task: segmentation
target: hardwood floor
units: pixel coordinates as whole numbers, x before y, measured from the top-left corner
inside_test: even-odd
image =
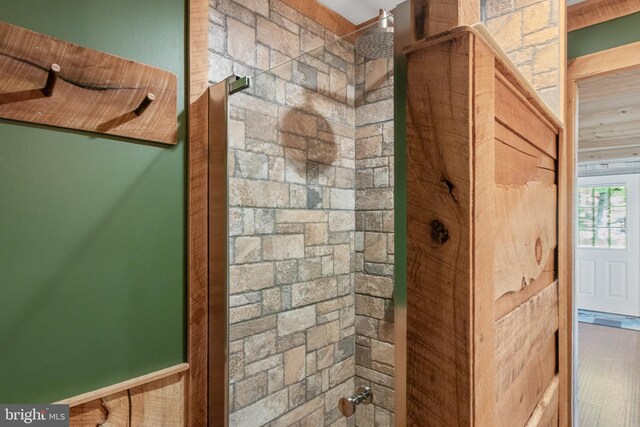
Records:
[[[579,347],[578,373],[579,427],[640,427],[640,332],[583,323],[579,323],[578,333]]]

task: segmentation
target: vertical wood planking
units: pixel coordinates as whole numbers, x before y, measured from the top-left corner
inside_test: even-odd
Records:
[[[470,373],[472,342],[471,329],[471,281],[470,226],[471,208],[470,97],[471,83],[469,58],[472,40],[468,36],[445,41],[411,53],[408,58],[407,127],[408,258],[407,299],[407,425],[424,425],[425,420],[432,420],[435,425],[470,425],[472,416]]]
[[[208,214],[208,175],[207,163],[208,155],[208,102],[207,98],[208,52],[208,0],[189,0],[188,20],[189,32],[188,40],[189,48],[189,122],[188,173],[189,179],[188,192],[188,359],[190,366],[187,393],[187,424],[191,427],[206,426],[208,418],[207,411],[208,304],[208,232],[207,228]]]
[[[441,33],[462,25],[471,25],[480,22],[480,1],[442,0],[411,0],[412,18],[412,30],[415,41]]]

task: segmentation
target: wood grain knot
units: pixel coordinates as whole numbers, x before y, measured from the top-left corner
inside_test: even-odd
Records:
[[[538,265],[540,265],[542,260],[542,253],[543,251],[541,238],[539,237],[538,237],[535,244],[535,255]]]
[[[432,240],[440,244],[443,244],[449,240],[449,235],[447,230],[441,222],[437,220],[433,220],[431,223],[431,236]]]

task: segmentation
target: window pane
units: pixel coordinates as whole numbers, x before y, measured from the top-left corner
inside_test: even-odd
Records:
[[[626,207],[611,207],[610,210],[610,227],[625,228],[626,226]]]
[[[594,187],[594,199],[595,197],[594,204],[597,206],[608,206],[609,202],[609,187]]]
[[[588,229],[593,228],[594,224],[593,217],[593,208],[579,208],[579,229]]]
[[[591,187],[583,187],[579,189],[579,206],[582,207],[589,207],[593,206],[594,202],[593,201],[593,188]]]
[[[594,233],[593,229],[589,229],[591,230],[579,230],[579,246],[588,247],[593,247],[593,243]]]
[[[594,220],[596,228],[597,227],[608,227],[609,223],[608,207],[604,206],[597,206],[596,205],[594,214],[595,216]]]
[[[619,186],[617,187],[612,187],[611,191],[611,195],[610,202],[611,206],[615,206],[619,207],[622,206],[626,206],[626,186]]]
[[[626,248],[626,228],[610,228],[611,238],[611,248],[622,249]]]
[[[595,231],[595,242],[594,247],[601,248],[608,248],[609,246],[609,229],[607,228],[597,228]]]

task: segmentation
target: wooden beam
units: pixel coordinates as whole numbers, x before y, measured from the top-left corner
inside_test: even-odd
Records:
[[[569,6],[567,10],[567,31],[569,32],[631,14],[640,12],[640,0],[588,0],[584,2]]]
[[[411,25],[415,40],[420,40],[452,29],[462,25],[469,25],[474,24],[480,21],[480,1],[450,0],[411,0],[412,20]]]
[[[207,386],[208,370],[208,137],[208,101],[207,97],[208,79],[208,21],[209,5],[207,0],[189,0],[188,21],[189,70],[188,145],[188,314],[188,332],[187,355],[190,366],[187,394],[187,425],[194,427],[203,427],[207,425],[208,415],[208,390]],[[224,398],[219,405],[224,415]]]
[[[183,363],[171,367],[134,378],[115,384],[85,393],[56,402],[56,404],[66,404],[72,407],[80,405],[94,400],[99,399],[140,386],[187,371],[189,368],[189,363]]]
[[[592,77],[625,70],[631,68],[636,67],[640,65],[640,42],[635,42],[629,44],[575,58],[569,61],[567,72],[569,81],[574,81],[583,80]]]

